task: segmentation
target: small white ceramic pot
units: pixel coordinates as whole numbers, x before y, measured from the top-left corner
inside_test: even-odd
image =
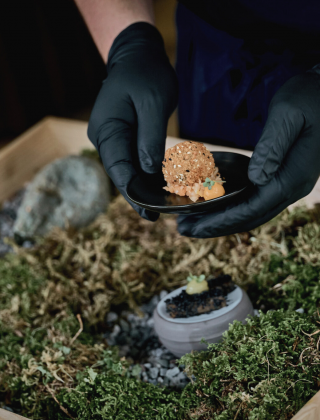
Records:
[[[227,297],[228,306],[222,308],[207,314],[199,315],[187,318],[171,318],[166,310],[165,300],[173,297],[179,294],[183,290],[187,288],[184,286],[167,295],[159,302],[153,314],[155,330],[162,344],[176,356],[179,357],[194,350],[206,350],[206,345],[201,343],[202,337],[209,343],[216,343],[220,341],[224,332],[228,329],[230,325],[235,319],[244,323],[246,318],[254,313],[252,304],[244,290],[237,286]]]

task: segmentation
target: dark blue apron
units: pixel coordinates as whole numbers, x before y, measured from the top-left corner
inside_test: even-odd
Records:
[[[180,93],[178,111],[181,138],[194,139],[211,143],[250,149],[257,144],[268,115],[268,106],[275,92],[291,77],[307,70],[320,62],[320,42],[311,44],[308,37],[302,37],[303,28],[293,28],[292,22],[284,22],[288,27],[288,31],[276,21],[275,26],[280,36],[276,36],[276,29],[265,37],[259,30],[258,18],[253,17],[254,26],[251,32],[239,29],[238,33],[219,29],[214,26],[198,16],[183,5],[179,3],[176,17],[178,34],[176,71],[178,76]],[[313,25],[320,27],[320,0],[318,0],[318,18],[312,15]],[[262,5],[269,2],[261,2],[260,8],[267,7]],[[299,37],[294,39],[290,31]],[[249,21],[244,27],[250,28]],[[267,15],[273,10],[266,10]],[[302,23],[308,27],[306,20]],[[266,19],[263,15],[264,25]],[[317,32],[317,27],[312,30]]]

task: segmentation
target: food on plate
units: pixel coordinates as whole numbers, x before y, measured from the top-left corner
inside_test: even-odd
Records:
[[[184,141],[166,150],[164,160],[162,163],[162,170],[167,186],[163,188],[169,192],[174,193],[180,196],[187,196],[195,203],[201,196],[206,200],[210,200],[224,195],[225,191],[223,185],[224,182],[219,173],[219,169],[215,166],[215,162],[213,157],[209,150],[201,143],[190,141]]]
[[[204,280],[204,276],[190,276],[188,285],[186,290],[182,290],[178,295],[165,301],[166,305],[166,309],[171,318],[186,318],[203,314],[206,314],[219,309],[228,305],[226,296],[236,288],[229,275],[222,275],[216,278],[209,278],[208,280]],[[193,288],[188,290],[188,286],[193,283],[194,286],[196,283],[206,285],[208,288],[198,292]]]

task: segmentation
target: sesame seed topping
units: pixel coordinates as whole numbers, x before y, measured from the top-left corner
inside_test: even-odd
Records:
[[[181,165],[178,165],[178,167],[181,167]]]
[[[174,165],[174,168],[176,168],[176,165]]]

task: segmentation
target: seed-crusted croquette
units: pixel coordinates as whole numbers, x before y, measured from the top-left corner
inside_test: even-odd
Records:
[[[168,186],[163,188],[170,192],[183,196],[188,195],[192,201],[197,201],[200,196],[206,199],[211,199],[225,194],[221,179],[213,157],[209,150],[201,143],[190,141],[186,141],[168,149],[165,153],[165,157],[162,163],[162,170]],[[206,186],[202,184],[206,182]]]

